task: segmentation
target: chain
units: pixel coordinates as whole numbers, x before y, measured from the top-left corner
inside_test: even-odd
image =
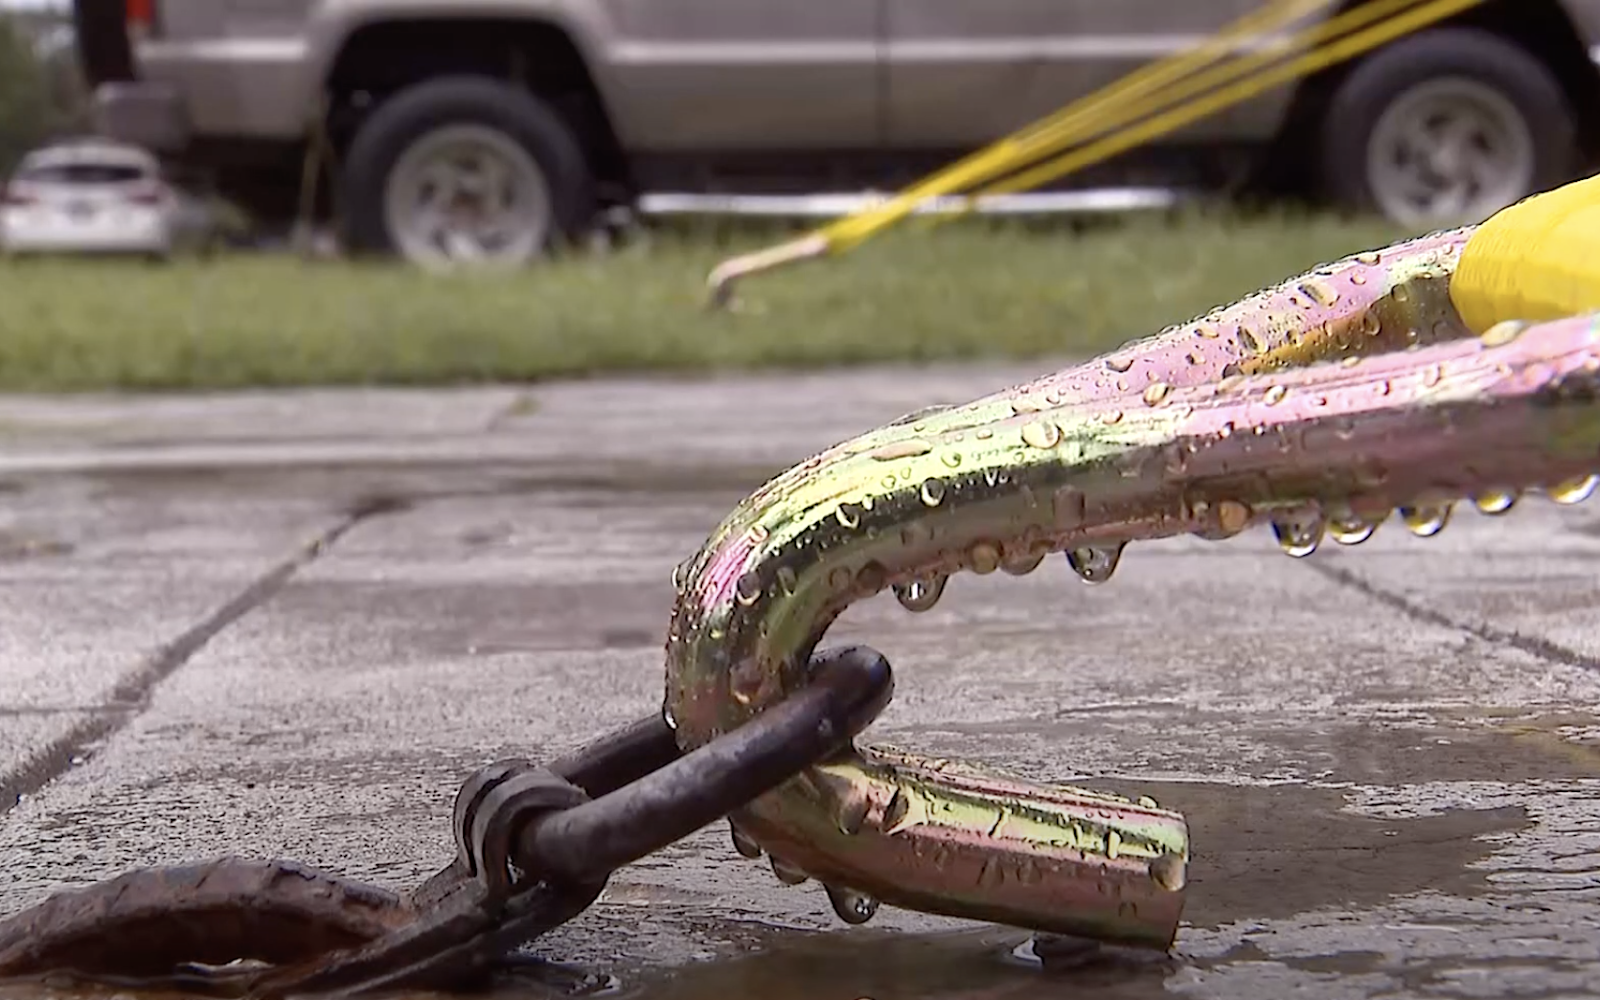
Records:
[[[349,997],[395,988],[450,989],[482,984],[512,952],[578,916],[596,901],[613,871],[668,846],[734,811],[841,750],[877,716],[893,693],[892,671],[883,656],[862,646],[821,653],[810,662],[810,682],[791,697],[748,723],[684,755],[670,726],[660,713],[542,767],[528,760],[502,760],[474,772],[456,795],[452,819],[457,854],[450,863],[409,894],[400,895],[287,862],[226,859],[184,867],[139,870],[82,890],[59,894],[0,923],[0,980],[55,974],[117,985],[180,985],[191,991],[264,1000]]]

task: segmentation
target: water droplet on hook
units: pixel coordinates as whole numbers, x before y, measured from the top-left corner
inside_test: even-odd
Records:
[[[1377,252],[1363,252],[1355,255],[1355,260],[1363,265],[1374,266],[1381,262],[1381,254]]]
[[[1394,287],[1391,293],[1392,298],[1397,302],[1408,302],[1411,298],[1411,291],[1408,285],[1401,284]]]
[[[751,658],[739,660],[728,672],[730,693],[739,704],[747,706],[752,704],[762,695],[768,676],[762,660]]]
[[[1186,883],[1186,863],[1182,857],[1173,853],[1165,853],[1150,862],[1148,871],[1152,881],[1163,890],[1174,892],[1182,890]]]
[[[1507,513],[1512,509],[1518,500],[1518,496],[1515,491],[1500,489],[1494,489],[1479,494],[1471,499],[1474,505],[1481,513],[1492,516]]]
[[[793,886],[802,884],[808,880],[809,876],[799,868],[775,856],[770,856],[770,862],[772,870],[779,881],[786,885]]]
[[[1123,418],[1123,413],[1118,410],[1111,410],[1100,415],[1101,422],[1107,425],[1114,425],[1120,422]]]
[[[952,451],[946,451],[941,456],[941,461],[947,468],[956,469],[961,465],[962,457],[960,453]]]
[[[1103,583],[1111,579],[1119,563],[1126,543],[1119,543],[1107,546],[1086,546],[1068,550],[1066,555],[1069,565],[1083,582],[1093,584]]]
[[[1197,335],[1205,339],[1218,339],[1220,336],[1220,331],[1213,326],[1207,325],[1200,325],[1196,330]]]
[[[932,450],[932,446],[929,442],[919,439],[905,440],[884,445],[871,453],[873,459],[879,461],[889,461],[924,455]]]
[[[1046,449],[1053,448],[1060,443],[1062,436],[1059,426],[1051,421],[1040,420],[1026,424],[1021,430],[1022,441],[1035,448]]]
[[[860,593],[867,594],[875,594],[884,588],[886,577],[886,572],[883,566],[876,561],[870,561],[860,569],[856,576],[856,584]]]
[[[835,912],[844,922],[854,925],[864,924],[872,918],[880,905],[875,898],[846,888],[826,884],[825,889],[830,902]]]
[[[1591,497],[1600,483],[1600,476],[1592,474],[1558,483],[1548,488],[1547,493],[1557,504],[1570,505],[1581,503]]]
[[[1303,283],[1299,286],[1299,290],[1319,306],[1326,308],[1336,303],[1339,297],[1338,292],[1332,287],[1326,283],[1318,280],[1312,280]]]
[[[1304,511],[1276,517],[1272,522],[1275,536],[1282,551],[1295,558],[1304,558],[1314,553],[1321,543],[1326,527],[1323,517],[1318,512]]]
[[[730,820],[729,825],[733,847],[739,855],[748,859],[758,859],[764,854],[763,850],[755,841],[742,831]]]
[[[1359,286],[1364,286],[1368,279],[1362,274],[1357,272],[1350,275],[1349,280],[1352,285]]]
[[[979,575],[987,575],[999,568],[1001,560],[1000,552],[995,545],[985,542],[981,542],[973,545],[968,552],[968,558],[972,571]]]
[[[1265,405],[1271,406],[1276,405],[1284,400],[1288,393],[1287,387],[1282,385],[1274,385],[1268,389],[1263,398]]]
[[[1238,328],[1236,337],[1237,341],[1247,354],[1256,355],[1263,353],[1264,345],[1255,333],[1247,327],[1242,325]]]
[[[1159,808],[1159,804],[1157,800],[1149,796],[1139,796],[1136,800],[1136,804],[1144,808],[1153,809]]]
[[[931,610],[938,602],[945,588],[948,578],[942,575],[933,575],[894,585],[894,592],[899,603],[908,611],[919,613]]]
[[[1381,522],[1353,515],[1340,515],[1329,520],[1327,533],[1337,543],[1343,545],[1358,545],[1371,538]]]
[[[1146,388],[1143,394],[1143,399],[1146,404],[1153,407],[1157,406],[1167,399],[1173,389],[1169,384],[1162,382],[1155,382]]]
[[[920,496],[923,503],[928,506],[938,506],[944,498],[946,490],[944,482],[938,479],[931,478],[923,482],[920,491]]]
[[[1404,507],[1400,509],[1400,517],[1410,532],[1419,537],[1431,537],[1437,534],[1447,526],[1454,506],[1447,503],[1421,505],[1413,507]]]
[[[1380,319],[1375,312],[1369,311],[1362,314],[1359,322],[1360,330],[1367,336],[1375,337],[1380,333],[1382,328]]]
[[[1217,527],[1224,536],[1238,535],[1248,525],[1252,516],[1252,511],[1245,503],[1226,499],[1216,505],[1216,513]]]
[[[836,511],[836,518],[839,524],[847,529],[855,529],[860,525],[863,512],[863,508],[858,504],[846,502],[840,504]]]
[[[741,575],[735,583],[735,595],[737,603],[747,607],[756,603],[762,593],[762,585],[759,575],[753,571]]]
[[[1006,573],[1013,576],[1022,576],[1030,574],[1042,564],[1045,555],[1043,551],[1031,552],[1024,550],[1016,554],[1007,553],[1001,564],[1001,569]]]
[[[1120,373],[1126,373],[1131,369],[1133,362],[1131,358],[1107,358],[1104,363],[1105,367],[1113,372]]]

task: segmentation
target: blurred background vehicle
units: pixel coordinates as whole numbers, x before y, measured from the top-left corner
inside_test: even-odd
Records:
[[[101,130],[207,173],[223,193],[269,224],[307,214],[335,220],[348,249],[425,261],[528,261],[555,240],[586,234],[609,206],[674,204],[679,211],[740,195],[784,198],[891,189],[1217,31],[1262,0],[820,0],[399,0],[76,0],[74,23]],[[1150,201],[1150,193],[1261,185],[1384,215],[1407,226],[1473,221],[1580,171],[1600,133],[1600,0],[1494,0],[1293,85],[1281,86],[1148,147],[1068,178],[1065,188],[1125,191],[1102,207]],[[313,190],[308,183],[332,172],[334,182]]]
[[[147,151],[91,138],[54,144],[26,155],[7,181],[0,205],[0,248],[7,254],[132,254],[164,259],[172,254],[186,228],[204,227],[194,212],[162,178],[158,160]]]

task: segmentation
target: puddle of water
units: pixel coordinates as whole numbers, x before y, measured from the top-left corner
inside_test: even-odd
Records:
[[[1185,934],[1215,942],[1253,924],[1321,912],[1362,927],[1376,908],[1423,891],[1452,897],[1465,907],[1496,892],[1487,861],[1507,835],[1532,842],[1540,835],[1527,807],[1434,810],[1419,792],[1414,815],[1368,815],[1348,807],[1359,788],[1401,790],[1445,782],[1488,781],[1536,792],[1532,783],[1600,776],[1600,754],[1556,737],[1556,732],[1595,728],[1591,717],[1492,719],[1440,729],[1358,726],[1306,735],[1333,765],[1328,784],[1229,785],[1111,781],[1102,783],[1126,793],[1146,793],[1189,815],[1193,845],[1186,927],[1172,956],[1103,948],[1065,962],[1040,964],[1014,952],[1031,938],[1025,931],[984,925],[945,933],[887,933],[866,928],[814,933],[718,919],[691,906],[679,917],[658,908],[649,928],[604,904],[588,915],[570,940],[552,939],[545,950],[559,954],[570,947],[590,969],[620,977],[618,985],[598,995],[655,1000],[715,1000],[761,996],[785,1000],[1004,1000],[1075,994],[1118,1000],[1185,993],[1189,976],[1248,970],[1257,986],[1238,994],[1256,996],[1266,967],[1343,984],[1329,995],[1360,997],[1392,979],[1377,970],[1383,958],[1333,934],[1319,941],[1320,954],[1276,961],[1246,937],[1205,954],[1185,951]],[[3,1000],[111,1000],[113,991],[38,987],[0,987]],[[537,1000],[569,994],[519,975],[492,991],[497,1000]],[[1494,932],[1495,901],[1483,904],[1480,935]],[[650,886],[628,887],[635,895],[650,896]]]

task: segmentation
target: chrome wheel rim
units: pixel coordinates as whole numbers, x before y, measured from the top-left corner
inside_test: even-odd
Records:
[[[549,184],[540,166],[521,145],[501,131],[473,123],[436,128],[411,145],[397,162],[387,181],[384,203],[387,227],[400,253],[410,261],[434,268],[469,266],[511,266],[527,262],[545,247],[554,221]]]
[[[1366,157],[1369,186],[1379,209],[1392,220],[1410,226],[1450,226],[1478,222],[1533,192],[1537,168],[1534,138],[1526,120],[1507,97],[1478,81],[1461,78],[1431,80],[1406,91],[1383,112],[1370,137]]]

